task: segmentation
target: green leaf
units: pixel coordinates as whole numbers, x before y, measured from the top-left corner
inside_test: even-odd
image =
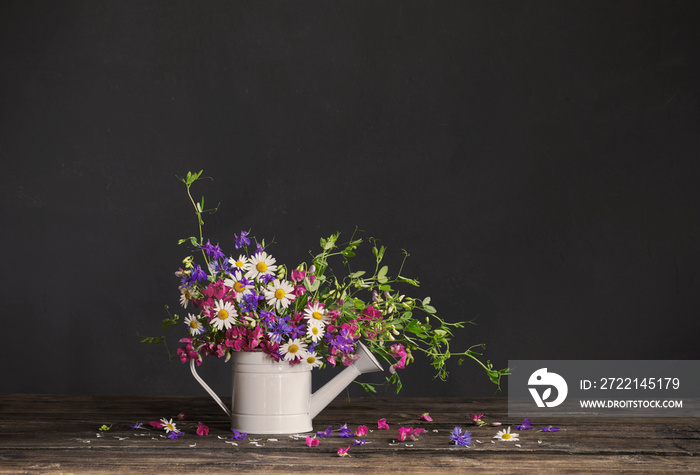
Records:
[[[199,246],[199,243],[196,237],[189,237],[187,238],[186,238],[178,240],[178,245],[180,245],[186,242],[190,242],[194,248]]]
[[[436,313],[436,309],[433,307],[429,305],[424,305],[423,308],[424,311],[430,314],[434,314]]]
[[[401,282],[407,283],[416,287],[419,287],[419,282],[418,280],[406,278],[406,277],[399,276],[398,275],[397,280]]]
[[[430,325],[426,324],[422,324],[416,320],[412,320],[407,323],[406,327],[406,331],[413,333],[422,338],[427,337],[425,331],[430,329]]]
[[[378,282],[383,283],[387,282],[387,280],[388,280],[386,276],[388,272],[388,266],[383,266],[379,271],[377,275],[377,278]]]
[[[373,393],[377,393],[377,391],[373,384],[359,382],[357,381],[353,381],[356,383],[360,385],[366,392]]]
[[[200,170],[200,171],[195,173],[189,172],[188,172],[185,180],[184,180],[187,185],[190,185],[196,181],[201,175],[203,171],[204,170]]]
[[[381,261],[386,250],[385,246],[381,246],[381,248],[377,249],[376,245],[374,248],[373,246],[373,253],[377,259],[377,263]]]
[[[360,277],[366,274],[366,272],[364,271],[358,271],[348,275],[349,278],[351,279],[355,279]]]

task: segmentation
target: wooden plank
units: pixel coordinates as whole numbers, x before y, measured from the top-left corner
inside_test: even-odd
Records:
[[[700,468],[697,458],[656,456],[556,454],[543,458],[511,452],[494,453],[433,453],[425,450],[408,453],[365,453],[340,458],[325,452],[281,453],[274,456],[262,452],[213,450],[192,457],[191,451],[183,452],[172,451],[165,454],[158,450],[139,452],[136,457],[118,452],[90,450],[79,453],[68,449],[42,451],[41,455],[5,451],[0,457],[0,473],[37,472],[102,473],[163,473],[167,472],[224,473],[243,471],[247,473],[295,472],[328,473],[392,472],[415,473],[449,473],[476,468],[481,473],[580,473],[587,471],[594,473],[670,473],[697,472]]]
[[[522,421],[507,418],[505,398],[470,399],[460,398],[359,398],[335,401],[315,419],[315,430],[347,423],[352,430],[362,423],[372,430],[364,438],[366,445],[350,447],[351,457],[336,457],[336,448],[350,445],[353,439],[324,438],[318,447],[307,448],[304,438],[249,436],[244,440],[232,441],[229,423],[221,410],[207,397],[0,395],[0,473],[15,473],[19,471],[57,471],[101,473],[128,472],[158,473],[166,460],[168,469],[204,471],[218,473],[232,470],[280,472],[311,470],[332,473],[344,471],[396,471],[417,472],[416,467],[430,466],[432,471],[476,468],[487,473],[502,473],[505,466],[510,471],[566,473],[570,471],[668,473],[700,470],[700,419],[620,418],[598,420],[590,418],[559,418],[535,422],[534,426],[552,425],[561,426],[560,432],[519,431],[522,439],[517,443],[491,441],[497,427],[471,425],[471,413],[484,412],[492,420],[514,425]],[[183,411],[189,417],[177,425],[187,434],[179,440],[164,439],[162,430],[132,430],[130,424],[174,416]],[[474,446],[456,447],[449,443],[449,433],[456,424],[473,432]],[[425,428],[427,432],[416,441],[397,442],[397,429],[402,426]],[[210,435],[205,437],[194,435],[199,420],[210,426]],[[391,426],[390,431],[376,430],[376,422],[383,416]],[[429,411],[434,422],[419,421],[419,415]],[[112,429],[104,433],[97,430],[103,424],[112,424]]]

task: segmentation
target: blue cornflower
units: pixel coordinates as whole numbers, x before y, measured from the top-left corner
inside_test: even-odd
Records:
[[[532,429],[531,422],[532,424],[532,420],[528,418],[525,418],[521,424],[514,427],[518,430],[525,430]]]
[[[318,437],[330,437],[332,434],[332,426],[327,426],[326,430],[324,431],[318,431],[317,434]]]
[[[467,445],[471,445],[472,441],[471,435],[473,435],[468,431],[462,432],[461,427],[455,427],[450,434],[450,440],[456,445],[463,446]]]
[[[213,274],[217,274],[223,272],[229,274],[231,274],[234,270],[227,259],[217,260],[212,261],[210,265],[210,269]]]
[[[272,323],[269,327],[268,335],[271,341],[278,344],[282,342],[284,338],[288,336],[290,331],[292,330],[292,326],[288,322],[289,317],[288,316],[279,318],[276,322]]]
[[[293,327],[289,334],[290,338],[299,338],[305,335],[306,335],[306,325],[304,324],[300,324],[300,325]]]
[[[133,425],[130,425],[130,428],[134,429],[138,429],[143,428],[143,424],[142,422],[138,422]]]
[[[250,245],[250,240],[246,237],[249,233],[246,231],[241,231],[241,232],[240,236],[235,234],[234,233],[235,241],[235,249],[239,249],[245,245]]]
[[[266,273],[267,274],[263,274],[259,275],[258,280],[264,285],[268,284],[273,281],[274,281],[276,277],[272,274]]]
[[[544,432],[555,432],[560,430],[560,428],[558,427],[549,426],[547,427],[541,427],[541,431]]]
[[[203,249],[207,255],[214,257],[216,259],[224,258],[225,256],[222,251],[218,244],[212,245],[208,239],[206,244],[199,246],[198,249]]]
[[[254,289],[249,292],[244,294],[239,304],[242,312],[247,313],[251,313],[257,308],[258,302],[263,297],[258,295]]]
[[[259,316],[263,324],[268,327],[274,323],[277,319],[277,318],[276,314],[272,311],[262,310],[259,312]]]
[[[356,439],[353,441],[353,445],[362,445],[366,444],[366,440]]]
[[[239,440],[245,438],[247,435],[247,433],[243,432],[238,432],[237,430],[233,429],[232,428],[233,436],[230,438]]]
[[[180,432],[170,431],[167,436],[170,439],[177,439],[184,435],[185,434],[184,432]]]

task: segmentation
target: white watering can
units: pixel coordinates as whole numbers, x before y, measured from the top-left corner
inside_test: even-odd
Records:
[[[312,394],[311,366],[303,364],[291,365],[284,361],[277,362],[263,352],[234,352],[232,356],[233,387],[232,392],[232,410],[230,411],[217,395],[198,375],[195,368],[195,360],[190,360],[190,366],[193,376],[232,419],[232,428],[238,431],[253,434],[289,434],[312,431],[312,419],[349,385],[360,374],[384,370],[375,357],[362,343],[358,342],[356,354],[360,357],[343,370],[321,388]]]

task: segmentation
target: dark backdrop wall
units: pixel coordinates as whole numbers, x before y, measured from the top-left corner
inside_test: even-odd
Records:
[[[389,247],[389,263],[399,263],[402,248],[411,252],[404,274],[421,279],[421,290],[448,320],[476,319],[476,325],[457,335],[456,348],[486,342],[486,358],[503,368],[509,359],[699,359],[700,202],[698,152],[700,134],[699,3],[692,1],[484,1],[452,2],[402,1],[203,2],[187,1],[5,1],[0,5],[0,156],[0,243],[2,247],[2,392],[204,394],[178,360],[168,361],[165,348],[140,345],[137,334],[156,335],[167,305],[178,307],[176,270],[186,252],[176,240],[196,233],[196,223],[178,175],[201,169],[214,178],[194,190],[221,208],[204,226],[209,239],[232,251],[233,233],[250,228],[256,237],[275,238],[274,255],[294,266],[318,247],[318,239],[338,229],[348,235],[357,226]],[[405,395],[492,395],[494,388],[475,364],[453,365],[450,382],[431,384],[429,367],[419,363],[404,373]],[[228,366],[213,360],[202,368],[217,390],[227,392]]]

